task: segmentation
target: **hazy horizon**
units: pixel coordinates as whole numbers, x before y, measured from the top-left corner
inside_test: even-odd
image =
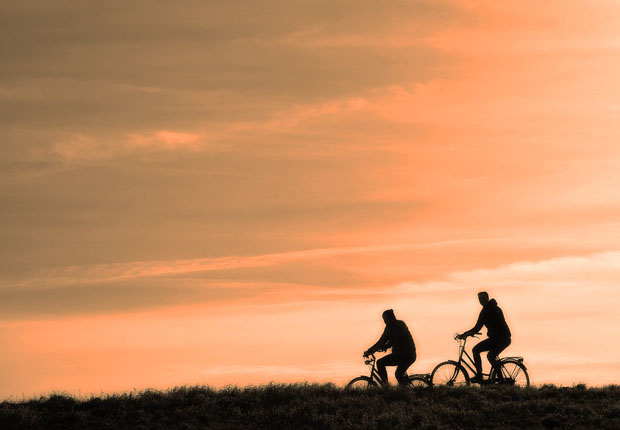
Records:
[[[0,143],[0,398],[58,391],[94,393],[195,384],[218,386],[304,381],[343,383],[365,371],[361,355],[383,332],[382,311],[391,307],[411,328],[419,353],[410,373],[429,373],[436,363],[457,356],[453,334],[472,328],[480,309],[475,293],[484,289],[500,303],[513,334],[513,342],[503,355],[524,355],[533,384],[617,384],[620,380],[618,285],[620,270],[620,87],[616,84],[620,61],[620,4],[612,0],[525,2],[410,0],[362,1],[115,2],[30,1],[0,3]]]

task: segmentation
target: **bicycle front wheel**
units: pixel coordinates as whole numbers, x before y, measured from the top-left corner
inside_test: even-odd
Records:
[[[360,376],[353,379],[347,384],[347,388],[366,389],[377,386],[377,384],[374,380],[369,377],[365,376]]]
[[[431,377],[431,385],[436,386],[462,386],[469,385],[469,376],[464,368],[455,361],[447,361],[437,365],[432,372]]]
[[[515,360],[508,359],[501,361],[501,366],[502,378],[498,378],[497,379],[493,369],[489,380],[499,383],[521,387],[528,387],[530,384],[530,380],[525,366],[522,362]]]

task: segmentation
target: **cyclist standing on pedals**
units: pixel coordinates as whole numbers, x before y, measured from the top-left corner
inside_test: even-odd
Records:
[[[377,371],[381,378],[383,385],[388,385],[388,378],[386,366],[397,366],[395,373],[396,378],[401,386],[407,385],[406,370],[416,361],[416,350],[414,342],[410,332],[406,324],[402,320],[397,320],[392,309],[383,312],[382,316],[386,326],[382,335],[376,343],[363,353],[365,358],[377,351],[392,348],[392,353],[383,357],[377,361]]]
[[[478,333],[481,329],[483,325],[487,327],[488,334],[488,338],[480,342],[475,346],[472,349],[477,375],[471,381],[477,383],[482,383],[482,367],[481,352],[488,351],[487,357],[499,378],[503,379],[500,363],[497,359],[498,355],[511,344],[511,332],[505,320],[502,310],[499,308],[495,299],[489,300],[488,292],[482,292],[478,293],[478,298],[480,303],[483,307],[479,315],[476,325],[471,329],[458,336],[463,339]]]

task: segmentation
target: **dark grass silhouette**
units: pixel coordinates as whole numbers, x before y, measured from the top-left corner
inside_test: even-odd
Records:
[[[175,388],[165,392],[152,391],[79,400],[58,394],[22,402],[4,402],[0,404],[0,429],[79,429],[86,428],[109,429],[228,429],[242,428],[263,429],[455,429],[525,428],[529,429],[570,428],[620,429],[620,387],[587,388],[583,385],[568,388],[551,386],[523,389],[507,386],[418,389],[411,391],[399,389],[349,390],[331,385],[274,385],[258,387],[214,389],[199,386]]]

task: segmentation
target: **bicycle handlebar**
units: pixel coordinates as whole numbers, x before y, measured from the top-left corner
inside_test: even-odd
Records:
[[[455,334],[454,339],[457,340],[464,340],[468,337],[480,338],[478,337],[483,334],[480,332],[476,333],[470,334],[466,336],[462,336],[461,334],[457,333]]]
[[[370,354],[368,356],[364,355],[363,356],[365,364],[369,365],[376,361],[376,358],[374,353]]]

